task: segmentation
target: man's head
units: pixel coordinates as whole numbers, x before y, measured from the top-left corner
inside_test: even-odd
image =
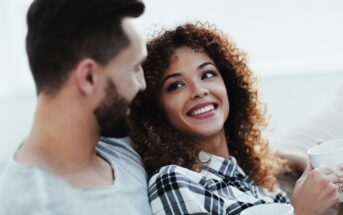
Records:
[[[100,135],[115,136],[120,134],[113,133],[124,125],[129,104],[138,91],[145,88],[145,82],[141,68],[141,64],[146,56],[146,51],[143,40],[132,25],[132,18],[140,16],[144,10],[144,4],[136,0],[35,0],[29,9],[27,17],[28,31],[26,42],[27,52],[38,95],[42,95],[53,98],[66,88],[77,89],[77,93],[84,99],[82,104],[87,106],[94,114],[98,123]],[[103,121],[105,115],[107,122]]]
[[[138,17],[144,12],[144,5],[136,0],[35,0],[30,7],[27,16],[28,32],[26,40],[26,47],[31,69],[38,93],[54,94],[59,90],[72,70],[80,60],[87,57],[93,59],[98,63],[104,65],[108,62],[123,49],[127,47],[130,42],[122,27],[122,21],[124,17]]]

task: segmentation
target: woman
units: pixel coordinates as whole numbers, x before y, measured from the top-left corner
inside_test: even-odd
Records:
[[[148,57],[143,66],[147,85],[146,91],[140,94],[133,104],[131,118],[132,137],[142,158],[148,173],[151,178],[149,182],[149,200],[154,214],[194,214],[198,213],[221,214],[238,214],[246,208],[258,204],[273,202],[289,203],[287,196],[276,187],[275,175],[283,171],[282,166],[285,162],[273,154],[261,133],[266,124],[264,107],[259,103],[255,83],[255,79],[247,65],[245,57],[226,36],[212,26],[185,24],[173,30],[162,32],[148,43]],[[320,214],[336,203],[338,198],[337,187],[328,176],[308,168],[298,183],[292,202],[297,214]],[[311,199],[313,202],[306,202],[303,197],[315,190],[321,190],[325,195]]]

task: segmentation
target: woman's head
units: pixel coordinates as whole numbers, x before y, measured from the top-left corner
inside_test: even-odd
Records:
[[[273,168],[268,168],[264,158],[268,155],[268,148],[265,141],[261,135],[261,130],[265,125],[264,111],[257,98],[257,92],[254,85],[255,79],[246,63],[245,55],[230,41],[226,35],[212,26],[207,26],[199,24],[185,24],[174,29],[162,32],[147,43],[148,57],[143,66],[148,89],[137,97],[132,107],[131,122],[131,136],[137,144],[137,149],[143,158],[144,163],[149,174],[165,165],[174,164],[195,170],[203,165],[198,159],[199,148],[194,141],[197,137],[201,138],[221,132],[225,133],[230,154],[236,157],[242,168],[260,184],[270,189],[274,185]]]
[[[212,59],[204,52],[196,51],[186,46],[175,49],[170,58],[170,65],[164,71],[160,82],[159,93],[157,97],[157,104],[160,110],[165,117],[169,124],[179,132],[187,137],[191,141],[198,142],[198,140],[204,141],[224,131],[224,124],[228,117],[229,109],[227,90],[218,68]]]

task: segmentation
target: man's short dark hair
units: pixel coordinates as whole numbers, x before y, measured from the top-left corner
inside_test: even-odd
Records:
[[[63,84],[71,71],[81,59],[88,57],[93,59],[100,64],[104,65],[123,49],[127,47],[130,42],[122,27],[122,19],[125,17],[138,17],[144,12],[144,4],[137,0],[35,0],[30,7],[27,15],[28,33],[26,39],[26,48],[31,69],[38,93],[43,92],[49,94],[55,93]]]

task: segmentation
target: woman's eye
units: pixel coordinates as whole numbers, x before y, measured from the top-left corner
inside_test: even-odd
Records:
[[[169,92],[174,91],[184,86],[185,85],[181,82],[173,82],[175,83],[171,83],[167,88],[168,93]]]
[[[201,79],[205,79],[210,78],[217,76],[217,74],[213,71],[207,71],[203,73],[201,77]]]

